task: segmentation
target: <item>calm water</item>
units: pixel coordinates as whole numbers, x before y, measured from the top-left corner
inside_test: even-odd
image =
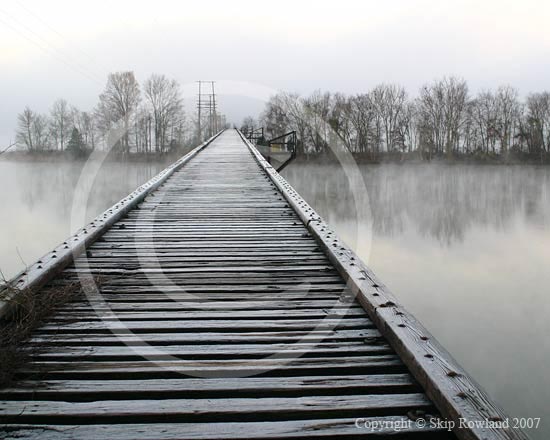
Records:
[[[534,167],[403,165],[360,166],[370,200],[371,215],[356,214],[352,190],[343,171],[337,166],[292,164],[283,173],[304,197],[361,256],[408,309],[416,315],[471,374],[513,416],[543,417],[543,428],[529,433],[535,440],[550,438],[550,341],[550,269],[550,169]],[[23,268],[23,261],[29,264],[63,240],[79,226],[70,221],[73,205],[91,219],[161,170],[163,164],[105,164],[96,177],[89,197],[75,189],[83,164],[73,163],[27,163],[0,161],[0,185],[3,203],[0,212],[0,268],[8,278]],[[355,234],[357,221],[361,227],[372,228],[373,240],[358,240]]]
[[[369,265],[396,296],[440,341],[466,369],[512,416],[542,417],[542,427],[528,432],[533,439],[550,439],[550,191],[550,169],[537,167],[455,166],[410,164],[402,165],[360,165],[370,200],[371,214],[357,218],[352,190],[342,169],[337,166],[292,164],[283,173],[292,185]],[[372,231],[372,242],[356,239],[356,222]]]
[[[30,264],[57,245],[82,226],[81,222],[72,225],[71,216],[74,208],[80,217],[89,221],[122,198],[163,169],[165,165],[158,163],[133,163],[123,164],[112,162],[103,164],[94,179],[90,174],[83,180],[93,182],[90,192],[79,190],[85,186],[78,185],[84,163],[76,162],[13,162],[4,160],[0,162],[0,189],[2,196],[2,206],[0,210],[0,269],[7,280],[24,268],[23,262]]]

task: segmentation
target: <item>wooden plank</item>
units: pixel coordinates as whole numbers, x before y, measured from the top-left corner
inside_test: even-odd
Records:
[[[52,400],[75,401],[145,399],[172,398],[187,398],[206,397],[210,398],[271,396],[289,396],[309,394],[320,395],[353,394],[384,394],[408,392],[418,392],[419,388],[410,374],[372,374],[370,375],[344,376],[302,376],[278,378],[268,377],[256,378],[252,377],[228,379],[212,378],[208,380],[191,378],[179,379],[121,380],[69,380],[21,381],[17,387],[4,389],[0,393],[0,398],[4,400]]]
[[[173,311],[196,310],[253,310],[257,309],[266,310],[282,310],[287,309],[298,310],[305,309],[348,308],[354,311],[358,306],[340,301],[326,300],[316,300],[276,301],[272,300],[258,301],[240,301],[236,303],[233,301],[206,301],[198,303],[195,301],[185,301],[169,303],[163,302],[135,303],[131,300],[131,302],[124,304],[109,304],[108,309],[115,311],[138,311],[145,310],[152,311],[159,310]],[[66,305],[59,307],[58,310],[77,311],[87,311],[98,310],[99,307],[93,309],[86,301],[75,301]]]
[[[214,249],[219,251],[223,251],[227,249],[245,251],[251,248],[258,250],[267,250],[291,248],[296,250],[313,249],[318,249],[318,245],[307,239],[301,240],[288,240],[280,242],[257,242],[249,241],[245,242],[241,241],[211,241],[203,240],[187,241],[180,243],[177,241],[161,242],[157,241],[142,241],[138,244],[129,242],[121,243],[97,242],[91,247],[92,251],[95,249],[112,249],[116,250],[125,249],[158,249],[159,252],[176,249],[182,249],[187,250],[197,248],[209,250]]]
[[[34,344],[64,346],[99,345],[115,345],[134,344],[138,342],[154,345],[198,344],[202,343],[217,344],[258,343],[286,343],[316,341],[368,341],[378,340],[382,337],[377,329],[349,330],[318,330],[308,331],[303,329],[295,331],[272,332],[268,331],[258,332],[251,331],[247,332],[226,332],[180,333],[176,332],[166,333],[139,333],[138,338],[132,335],[104,333],[92,334],[72,333],[56,334],[35,332],[30,342]]]
[[[71,332],[79,332],[86,333],[96,331],[107,331],[127,330],[138,332],[143,330],[168,331],[172,330],[189,331],[233,330],[238,329],[242,330],[249,329],[257,330],[261,329],[274,330],[335,329],[346,329],[373,328],[372,322],[366,318],[338,319],[327,318],[323,319],[299,319],[291,320],[283,319],[271,320],[265,319],[261,320],[233,321],[221,322],[217,320],[198,320],[146,321],[130,321],[123,323],[106,321],[96,322],[85,322],[47,323],[38,329],[40,332],[50,331],[54,333]]]
[[[174,288],[159,286],[144,287],[132,286],[132,287],[112,289],[109,291],[102,291],[101,296],[97,297],[90,295],[86,298],[88,302],[102,305],[114,303],[142,302],[161,301],[177,304],[180,301],[195,301],[198,303],[206,301],[232,301],[236,304],[241,301],[267,301],[273,299],[274,295],[281,299],[292,301],[297,300],[303,300],[309,298],[317,298],[321,300],[333,300],[335,303],[348,298],[346,291],[322,290],[318,291],[312,288],[294,291],[289,292],[283,289],[267,289],[263,291],[235,292],[210,292],[206,289],[204,292],[192,293],[186,291],[185,286]]]
[[[262,422],[183,423],[130,424],[58,425],[6,425],[7,435],[6,439],[22,439],[63,440],[107,438],[111,440],[126,440],[130,437],[134,440],[181,440],[204,439],[217,440],[221,438],[231,440],[245,438],[251,440],[278,439],[295,439],[299,438],[310,439],[357,439],[358,435],[362,437],[420,440],[445,440],[453,437],[443,429],[430,427],[420,428],[407,417],[399,416],[362,417],[363,428],[356,427],[356,418],[344,418],[340,417],[332,419]],[[402,427],[398,433],[391,429],[392,425]],[[374,427],[368,430],[363,426]]]
[[[162,311],[158,312],[148,310],[141,312],[126,312],[118,311],[115,316],[111,311],[103,311],[97,309],[91,314],[87,311],[81,312],[77,312],[73,310],[63,312],[61,311],[51,318],[51,322],[73,320],[86,321],[109,320],[119,319],[122,320],[134,320],[138,321],[147,320],[191,320],[198,319],[202,320],[219,319],[227,320],[256,319],[260,318],[273,319],[288,319],[292,318],[309,319],[322,319],[330,316],[335,317],[345,317],[364,318],[364,310],[356,308],[352,310],[344,309],[340,308],[335,310],[329,309],[313,309],[291,310],[293,309],[271,311],[267,310],[245,310],[243,311],[233,310],[229,313],[226,311],[217,312],[209,311],[187,311],[186,313]]]
[[[93,361],[97,360],[106,361],[127,361],[138,360],[142,358],[153,359],[164,359],[170,356],[185,359],[237,359],[267,357],[276,355],[282,359],[296,356],[317,357],[331,357],[381,355],[393,353],[388,345],[383,344],[337,343],[307,343],[302,342],[289,344],[218,345],[166,346],[161,347],[133,346],[118,347],[90,346],[83,345],[76,347],[53,347],[40,351],[32,357],[37,361],[65,361],[80,360]]]
[[[219,264],[231,262],[233,263],[238,262],[244,264],[248,262],[262,262],[262,264],[270,264],[291,263],[309,261],[322,261],[326,263],[326,257],[319,255],[304,255],[300,256],[292,255],[268,256],[216,256],[210,255],[204,256],[198,255],[191,257],[167,257],[163,256],[147,257],[142,255],[138,256],[133,256],[127,255],[123,263],[116,264],[122,267],[133,266],[137,264],[147,266],[148,263],[160,264],[164,267],[169,267],[172,265],[180,266],[184,264],[198,263]],[[89,267],[108,267],[120,261],[120,256],[112,257],[104,257],[102,258],[90,253],[90,256],[94,256],[94,260],[87,260],[86,263]]]
[[[185,274],[186,275],[171,274],[170,279],[185,281],[189,284],[205,284],[209,281],[216,284],[223,283],[234,283],[239,280],[244,284],[248,282],[270,284],[282,284],[286,283],[297,284],[311,283],[312,284],[331,284],[337,287],[346,287],[335,271],[325,271],[321,273],[309,271],[304,271],[298,274],[290,272],[280,272],[276,274],[265,273],[245,274],[241,275],[237,272],[226,273],[222,272]],[[121,284],[126,284],[130,283],[135,279],[154,279],[155,281],[162,278],[162,274],[157,275],[151,274],[144,275],[136,274],[131,278],[120,276],[111,276],[102,278],[102,285],[110,285],[115,286]],[[53,281],[48,285],[64,285],[68,281],[78,280],[78,274],[74,273],[64,273],[63,277]]]
[[[294,265],[287,267],[283,267],[277,266],[273,267],[259,266],[239,266],[239,265],[220,267],[191,267],[169,268],[152,268],[148,269],[142,268],[131,270],[112,268],[97,270],[84,270],[80,268],[67,268],[65,273],[71,273],[80,271],[90,273],[100,273],[104,275],[119,275],[130,276],[142,274],[178,274],[201,273],[241,273],[245,274],[264,273],[275,273],[282,272],[289,273],[298,272],[300,273],[307,270],[312,271],[319,271],[320,273],[334,271],[329,264],[313,265]]]
[[[414,409],[430,409],[433,404],[421,393],[409,393],[407,394],[375,394],[343,396],[316,396],[285,398],[261,398],[189,399],[184,406],[179,399],[139,400],[113,400],[85,402],[42,401],[38,400],[26,401],[0,401],[0,415],[5,423],[91,423],[120,422],[125,420],[132,421],[134,416],[139,416],[140,421],[153,423],[163,421],[181,422],[204,421],[216,421],[223,417],[228,421],[252,421],[261,416],[264,420],[287,420],[313,418],[319,413],[325,417],[329,415],[366,417],[370,416],[404,414]]]
[[[59,379],[70,378],[87,379],[99,378],[103,379],[176,378],[191,376],[208,378],[217,377],[244,377],[262,374],[268,376],[308,375],[347,374],[351,375],[372,373],[376,374],[398,372],[405,372],[403,363],[396,355],[373,355],[369,356],[339,357],[278,358],[274,356],[262,359],[222,360],[186,360],[174,358],[170,360],[140,361],[89,361],[71,361],[67,362],[53,361],[31,361],[20,372],[21,377],[36,376],[42,379]]]

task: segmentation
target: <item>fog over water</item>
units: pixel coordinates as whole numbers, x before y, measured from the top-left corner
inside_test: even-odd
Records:
[[[550,169],[536,166],[496,166],[411,164],[361,165],[371,207],[371,218],[356,218],[353,194],[343,170],[337,165],[306,164],[290,164],[283,174],[294,187],[376,273],[395,295],[436,337],[465,368],[512,416],[542,417],[541,429],[528,431],[533,439],[548,439],[550,434],[550,379],[546,371],[550,362],[550,296]],[[357,221],[364,227],[372,227],[373,236],[372,245],[356,240]]]
[[[0,269],[7,280],[26,267],[23,263],[29,265],[63,241],[72,233],[82,226],[82,224],[71,224],[72,207],[89,221],[120,200],[163,169],[166,166],[159,162],[145,163],[128,163],[106,162],[101,166],[92,186],[92,191],[88,194],[76,190],[84,163],[65,161],[58,162],[14,161],[0,160],[0,186],[3,196],[2,208],[0,212]]]
[[[528,432],[533,439],[547,439],[550,433],[550,379],[546,373],[550,362],[550,300],[548,296],[550,283],[550,169],[536,166],[496,166],[413,164],[360,165],[370,201],[370,216],[357,219],[353,195],[345,173],[339,166],[294,162],[282,173],[295,188],[364,260],[397,297],[442,343],[472,375],[512,416],[542,417],[542,429]],[[80,162],[13,162],[0,160],[0,186],[3,191],[3,206],[0,212],[0,268],[8,278],[29,264],[61,242],[79,226],[70,223],[74,203],[89,221],[165,167],[162,163],[105,163],[97,176],[89,197],[75,190],[82,168]],[[372,245],[355,237],[357,222],[373,231]]]

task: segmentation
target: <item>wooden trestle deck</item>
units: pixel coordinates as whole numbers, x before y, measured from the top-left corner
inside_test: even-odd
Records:
[[[310,438],[361,438],[367,435],[406,439],[455,438],[455,434],[430,426],[422,427],[413,422],[420,417],[436,416],[497,419],[505,417],[441,347],[398,303],[314,212],[235,130],[227,130],[118,204],[19,277],[13,284],[31,288],[68,285],[89,274],[99,275],[99,289],[61,307],[47,323],[33,332],[33,342],[42,347],[19,372],[16,385],[0,391],[0,422],[7,438],[59,439]],[[520,432],[474,428],[455,431],[459,438],[524,438]],[[380,422],[373,431],[365,428],[365,423]],[[72,259],[84,245],[89,250]],[[389,422],[402,422],[397,432]]]

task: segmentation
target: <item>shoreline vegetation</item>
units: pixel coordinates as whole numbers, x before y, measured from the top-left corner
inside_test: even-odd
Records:
[[[380,152],[374,156],[369,154],[351,153],[351,155],[358,164],[412,164],[419,163],[448,164],[505,165],[550,165],[550,153],[542,155],[531,155],[524,153],[519,154],[515,152],[510,153],[506,159],[502,155],[494,154],[485,155],[472,153],[468,154],[454,154],[451,162],[445,154],[434,155],[429,159],[423,158],[418,151],[408,152]],[[87,151],[83,154],[76,156],[70,152],[49,150],[32,152],[19,150],[7,152],[0,156],[0,161],[23,162],[57,162],[61,161],[68,162],[83,162],[89,159],[92,151]],[[118,153],[107,153],[109,162],[149,163],[153,162],[169,164],[194,149],[194,146],[182,146],[174,150],[163,153],[153,153],[133,152],[128,155],[122,155]],[[329,150],[318,153],[306,153],[302,152],[297,155],[293,163],[304,163],[337,164],[339,159]]]
[[[545,91],[527,95],[525,99],[520,99],[518,91],[509,85],[471,95],[466,80],[450,76],[422,86],[415,98],[400,85],[380,84],[365,93],[353,95],[316,91],[305,97],[292,93],[281,92],[271,97],[257,121],[251,117],[245,118],[240,129],[244,132],[253,132],[262,126],[264,138],[256,139],[259,144],[293,130],[297,132],[296,156],[324,162],[336,161],[331,148],[345,148],[359,163],[446,162],[497,164],[550,164],[550,93]],[[0,155],[1,160],[84,160],[95,150],[110,150],[110,158],[117,160],[148,161],[153,157],[163,160],[180,157],[208,133],[212,126],[229,127],[222,115],[214,115],[219,119],[215,125],[210,119],[187,121],[183,109],[183,100],[179,83],[162,75],[153,74],[140,86],[132,71],[109,73],[104,91],[100,94],[98,103],[92,111],[81,111],[62,99],[56,100],[48,114],[39,114],[27,107],[19,114],[16,136],[17,149],[12,148]],[[200,125],[204,129],[199,136],[196,127]]]
[[[226,126],[225,117],[220,114],[204,114],[200,121],[187,121],[183,107],[183,98],[180,85],[177,81],[158,74],[153,74],[140,85],[131,71],[109,73],[104,90],[99,96],[97,105],[91,111],[82,111],[63,99],[56,100],[48,113],[37,113],[28,106],[17,116],[16,142],[17,147],[2,155],[6,158],[19,159],[36,155],[44,158],[48,155],[78,159],[87,157],[95,150],[108,151],[123,158],[161,156],[174,153],[180,154],[189,145],[199,144],[199,139],[213,135],[209,131],[214,124],[221,127]],[[195,126],[203,127],[200,134]],[[215,116],[217,124],[212,123]]]
[[[250,117],[243,120],[242,131],[254,133],[258,126],[264,127],[264,138],[259,139],[260,143],[293,130],[297,133],[297,155],[309,158],[325,156],[325,160],[330,160],[332,148],[345,149],[359,161],[375,163],[388,161],[395,162],[409,161],[508,164],[528,163],[533,164],[550,164],[550,92],[530,93],[525,99],[520,99],[518,91],[509,85],[501,86],[494,90],[484,90],[472,97],[465,79],[447,77],[422,86],[416,97],[411,97],[405,88],[399,85],[381,84],[365,93],[354,95],[316,91],[305,97],[292,93],[279,93],[269,99],[258,121]]]

